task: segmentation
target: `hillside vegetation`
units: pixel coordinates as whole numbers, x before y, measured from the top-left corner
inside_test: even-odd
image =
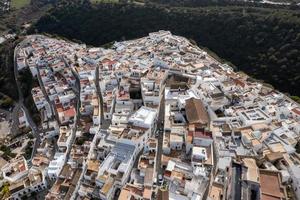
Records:
[[[11,2],[11,6],[16,9],[19,9],[29,4],[30,2],[30,0],[12,0]]]
[[[0,102],[3,101],[7,101],[11,102],[12,104],[11,99],[18,99],[18,96],[16,88],[16,83],[14,77],[14,64],[13,62],[14,48],[19,40],[18,40],[14,42],[12,41],[8,41],[3,44],[1,44],[0,49],[0,87]],[[0,103],[0,108],[2,104],[3,103]]]
[[[195,8],[152,5],[141,6],[124,4],[105,4],[91,5],[87,3],[83,5],[78,5],[58,6],[38,21],[32,32],[45,32],[60,35],[72,39],[79,40],[88,44],[98,46],[116,40],[122,40],[135,38],[147,35],[148,33],[162,29],[169,30],[174,34],[181,35],[195,41],[200,45],[208,48],[221,57],[231,62],[239,68],[257,79],[262,79],[266,82],[272,84],[276,88],[284,92],[288,92],[293,95],[300,95],[300,12],[295,10],[283,9],[260,8],[247,6],[225,6],[227,7],[215,6],[199,7]]]
[[[284,5],[269,4],[263,3],[262,4],[263,0],[241,1],[243,0],[147,0],[148,3],[162,4],[172,6],[191,7],[206,6],[210,5],[229,6],[237,5],[242,6],[253,6],[269,8],[282,8],[283,6]],[[296,4],[299,3],[299,0],[268,0],[271,2],[288,3],[292,4],[290,6],[286,6],[296,10],[297,8]]]

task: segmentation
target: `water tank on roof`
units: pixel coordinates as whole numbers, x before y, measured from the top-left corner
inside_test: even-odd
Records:
[[[254,131],[253,133],[252,131],[252,136],[256,138],[256,139],[260,139],[262,136],[262,135],[260,131]]]
[[[242,138],[243,143],[246,145],[252,144],[251,143],[251,142],[247,137],[243,135]]]

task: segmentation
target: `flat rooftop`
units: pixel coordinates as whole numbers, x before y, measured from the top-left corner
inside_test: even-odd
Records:
[[[261,192],[262,196],[261,199],[264,200],[280,200],[284,198],[285,199],[286,197],[285,193],[284,188],[281,183],[281,178],[279,173],[277,172],[270,171],[264,170],[260,170],[260,177],[259,175],[260,180]]]

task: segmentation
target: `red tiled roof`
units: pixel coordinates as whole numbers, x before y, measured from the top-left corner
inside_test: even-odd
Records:
[[[22,163],[19,167],[19,171],[21,172],[25,170],[26,168],[24,163]]]
[[[297,108],[293,108],[292,111],[293,112],[298,115],[300,115],[300,110],[297,106]]]
[[[237,85],[242,86],[240,87],[245,87],[245,83],[238,79],[233,79],[234,83]]]
[[[194,133],[194,137],[197,138],[203,138],[212,139],[212,134],[209,132],[203,130],[201,131],[197,130],[199,131],[195,131]]]
[[[208,124],[209,122],[209,117],[205,107],[200,99],[193,98],[189,98],[191,99],[186,100],[186,105],[185,107],[187,119],[188,119],[189,123],[193,123]]]
[[[76,115],[76,111],[74,107],[69,109],[68,109],[64,111],[65,116],[72,117],[74,117]]]

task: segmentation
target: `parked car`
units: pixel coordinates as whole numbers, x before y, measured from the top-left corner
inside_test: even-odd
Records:
[[[153,180],[153,185],[156,186],[157,184],[157,178],[155,176]]]
[[[159,185],[162,185],[163,181],[163,178],[161,174],[159,174],[158,177],[158,181]]]

